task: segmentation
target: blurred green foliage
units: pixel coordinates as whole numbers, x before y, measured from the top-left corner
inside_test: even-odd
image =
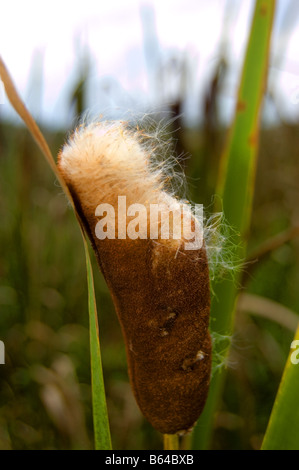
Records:
[[[5,343],[6,364],[0,367],[0,449],[55,448],[93,448],[90,378],[90,364],[86,275],[86,268],[82,239],[78,225],[65,197],[39,151],[25,129],[1,124],[1,164],[0,212],[1,216],[0,311],[0,338]],[[129,389],[124,348],[119,327],[108,290],[96,266],[95,284],[101,312],[100,327],[103,334],[101,339],[110,418],[115,432],[114,448],[144,447],[143,438],[155,448],[160,440],[142,419]],[[64,135],[45,134],[53,153],[57,153],[64,140]],[[145,428],[139,439],[135,436],[135,429],[129,429],[133,422]]]
[[[51,171],[25,128],[0,121],[0,339],[5,343],[6,363],[0,366],[0,449],[89,449],[94,447],[90,378],[89,327],[85,257],[81,234],[75,217]],[[264,435],[293,337],[295,332],[284,326],[282,304],[299,316],[299,238],[291,231],[299,226],[299,122],[287,123],[282,120],[271,127],[263,121],[256,176],[251,224],[247,239],[249,256],[240,280],[241,291],[277,302],[278,312],[272,319],[237,306],[236,319],[224,389],[219,409],[214,418],[212,449],[259,449]],[[93,257],[103,368],[113,449],[163,449],[162,438],[141,415],[129,385],[124,345],[120,328],[109,292]],[[175,118],[169,130],[187,178],[187,197],[198,203],[203,203],[208,212],[212,213],[220,159],[227,132],[219,120],[220,93],[227,68],[226,56],[223,52],[208,85],[201,113],[202,123],[194,128],[186,128],[181,115],[184,103],[183,91],[171,108]],[[82,74],[69,103],[80,113],[85,111],[84,82],[88,76]],[[55,156],[65,141],[66,132],[53,132],[43,129],[45,136]],[[191,439],[187,436],[180,444],[187,449]],[[182,64],[182,77],[187,72]]]
[[[80,449],[93,447],[86,271],[81,235],[72,211],[67,206],[66,199],[36,147],[25,129],[1,123],[0,184],[0,339],[5,342],[6,364],[0,366],[0,449]],[[219,413],[215,417],[213,449],[256,449],[260,446],[294,333],[275,321],[238,311],[225,388]],[[298,223],[299,136],[297,124],[281,123],[278,127],[262,131],[252,222],[249,240],[249,252],[254,250],[266,240]],[[94,264],[96,296],[98,304],[102,357],[112,438],[114,449],[162,449],[162,438],[143,418],[137,407],[128,382],[124,343],[109,293],[101,275]],[[249,292],[272,299],[286,306],[295,312],[299,312],[298,283],[299,242],[296,238],[263,255],[260,261],[249,264],[245,269],[248,273],[244,287]],[[213,190],[201,194],[201,181],[191,175],[195,166],[208,167],[204,159],[211,157],[204,153],[205,136],[197,130],[184,129],[185,151],[190,155],[186,169],[188,185],[207,201],[212,201]],[[63,143],[65,135],[45,132],[46,137],[55,155]],[[224,131],[219,129],[214,149],[221,149]],[[220,152],[216,151],[212,157],[216,176]]]

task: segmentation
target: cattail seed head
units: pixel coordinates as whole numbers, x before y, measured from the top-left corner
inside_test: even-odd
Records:
[[[210,298],[208,261],[204,245],[192,250],[186,249],[185,236],[164,238],[162,234],[162,217],[156,221],[157,237],[153,240],[149,236],[153,228],[149,216],[151,205],[161,204],[166,209],[176,208],[169,219],[170,234],[174,234],[188,216],[184,212],[177,218],[175,213],[185,205],[165,190],[165,173],[162,167],[153,165],[150,148],[144,145],[144,139],[140,139],[140,131],[130,131],[124,122],[105,122],[78,128],[59,154],[58,168],[72,195],[79,215],[89,236],[99,264],[111,293],[126,345],[130,381],[138,404],[143,414],[158,431],[169,434],[187,431],[194,425],[204,406],[208,391],[211,367],[211,343],[209,329]],[[136,204],[142,205],[145,209],[139,212],[138,226],[145,226],[145,236],[134,238],[119,236],[122,231],[122,214],[118,205],[120,196],[126,197],[126,207]],[[115,238],[104,237],[100,238],[95,234],[100,215],[96,208],[105,203],[105,208],[111,206],[113,210],[106,220],[115,230]],[[191,217],[190,233],[200,229],[195,218]],[[133,219],[131,215],[125,221],[127,230]]]

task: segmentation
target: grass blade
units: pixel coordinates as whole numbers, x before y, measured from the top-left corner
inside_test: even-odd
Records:
[[[86,256],[87,277],[88,287],[89,318],[90,324],[90,342],[91,364],[92,390],[93,416],[95,439],[95,446],[96,450],[111,450],[111,441],[108,417],[105,394],[105,390],[103,377],[101,357],[98,327],[96,303],[94,289],[93,274],[89,254],[88,245],[84,237],[84,244]]]
[[[0,76],[4,84],[7,96],[14,109],[24,122],[45,157],[61,186],[67,195],[76,215],[81,231],[85,250],[87,271],[88,291],[88,299],[90,326],[90,342],[91,364],[92,388],[93,409],[95,442],[96,449],[111,449],[111,442],[103,377],[98,328],[96,303],[94,290],[93,275],[88,247],[83,226],[79,216],[76,211],[74,203],[69,191],[64,181],[57,170],[54,158],[48,145],[43,135],[19,95],[16,89],[8,71],[1,57],[0,58]]]
[[[284,371],[276,398],[262,445],[262,450],[299,450],[298,428],[299,418],[298,396],[299,388],[299,374],[298,353],[298,345],[296,350],[291,350]],[[299,343],[299,327],[295,336],[294,341],[298,341],[297,346]]]
[[[245,259],[246,238],[250,222],[257,155],[261,108],[267,78],[268,62],[271,35],[275,6],[275,0],[256,0],[255,9],[238,93],[234,119],[230,131],[222,159],[217,193],[222,201],[222,209],[229,226],[233,228],[231,239],[236,248],[236,255],[239,260]],[[212,304],[211,317],[211,331],[216,333],[219,338],[227,338],[232,335],[235,305],[237,294],[238,273],[234,279],[225,280],[213,286],[214,295]],[[194,448],[199,449],[207,447],[215,413],[223,385],[224,369],[219,367],[213,376],[208,399],[205,409],[194,432]],[[217,341],[214,345],[213,356],[227,357],[228,347],[223,345],[223,341]]]

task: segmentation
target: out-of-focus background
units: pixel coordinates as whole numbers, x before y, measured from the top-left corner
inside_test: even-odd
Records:
[[[254,4],[254,0],[132,0],[43,2],[11,0],[1,7],[0,52],[24,100],[45,134],[55,156],[80,118],[142,119],[145,114],[158,123],[165,123],[186,176],[188,197],[208,208],[212,206],[220,157],[232,116]],[[0,449],[61,449],[93,447],[91,405],[86,270],[81,236],[75,219],[62,192],[36,146],[7,101],[0,83],[0,336],[5,345],[5,365],[0,364]],[[268,83],[264,105],[252,224],[249,237],[248,258],[244,275],[224,395],[215,423],[212,449],[256,449],[260,446],[298,319],[299,197],[299,2],[295,0],[278,0],[273,34]],[[159,449],[162,445],[161,436],[141,417],[128,382],[124,344],[109,293],[95,264],[95,279],[106,390],[114,449]]]

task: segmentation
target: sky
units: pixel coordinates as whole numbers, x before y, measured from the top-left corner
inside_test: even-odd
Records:
[[[206,85],[218,62],[224,36],[229,69],[223,92],[221,109],[224,119],[230,119],[254,6],[254,0],[99,0],[95,1],[59,0],[46,1],[28,0],[10,0],[1,6],[0,52],[8,67],[18,89],[35,118],[51,126],[69,128],[74,124],[74,110],[71,106],[72,93],[87,60],[89,72],[87,102],[90,115],[94,116],[104,113],[120,114],[155,109],[176,99],[180,91],[178,60],[187,62],[189,73],[187,79],[185,112],[187,121],[194,122],[200,118],[200,105]],[[297,119],[299,115],[299,0],[278,0],[272,44],[269,81],[279,104],[281,113],[291,119]],[[14,113],[5,99],[0,108],[0,115],[13,117]],[[157,79],[158,64],[162,64],[167,80]]]

